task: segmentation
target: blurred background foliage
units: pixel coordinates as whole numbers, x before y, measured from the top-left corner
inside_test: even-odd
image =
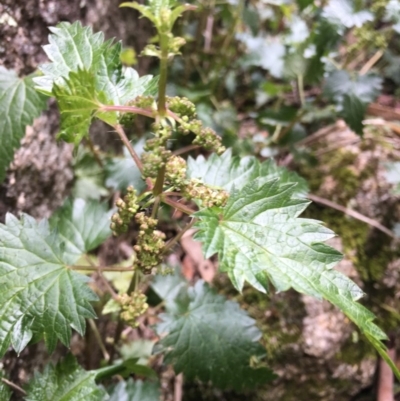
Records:
[[[387,344],[394,355],[400,348],[395,340],[400,335],[400,201],[400,1],[391,0],[197,0],[198,12],[187,12],[178,22],[175,33],[188,41],[170,67],[168,95],[185,96],[196,104],[199,117],[221,135],[224,143],[238,156],[255,155],[261,159],[274,158],[280,165],[295,171],[307,180],[310,199],[316,201],[307,212],[307,217],[322,220],[340,236],[334,244],[346,257],[337,267],[357,282],[368,295],[363,301],[379,318],[378,324],[390,334],[391,342]],[[260,389],[244,394],[222,391],[200,382],[184,382],[184,401],[222,401],[226,400],[283,401],[393,401],[389,398],[378,398],[383,379],[379,375],[380,363],[374,352],[345,317],[328,304],[291,292],[265,296],[247,288],[239,295],[224,277],[216,274],[212,283],[219,291],[236,300],[255,318],[263,333],[263,342],[268,352],[268,364],[279,378]],[[60,20],[79,18],[110,36],[124,39],[123,63],[138,69],[141,74],[158,72],[150,58],[140,56],[143,44],[155,34],[143,19],[133,26],[139,15],[119,10],[117,1],[81,1],[44,1],[39,16],[32,14],[32,0],[25,3],[6,0],[0,23],[13,34],[19,29],[29,30],[33,20],[40,29],[31,58],[23,58],[14,64],[10,56],[4,56],[6,66],[30,74],[42,60],[38,47],[46,41],[47,25],[54,25]],[[111,204],[116,192],[122,191],[130,184],[140,188],[143,182],[117,140],[99,124],[93,124],[91,140],[65,156],[72,172],[62,165],[62,170],[68,173],[62,200],[72,191],[73,196],[88,199],[108,199]],[[10,171],[8,182],[21,182],[27,198],[22,197],[18,186],[10,185],[0,194],[0,210],[24,210],[37,217],[48,215],[62,202],[39,210],[53,196],[42,196],[41,187],[55,189],[54,182],[60,182],[60,170],[51,175],[47,186],[42,184],[43,172],[28,160],[39,157],[24,151]],[[124,252],[135,236],[134,232],[121,239],[112,239],[99,249],[96,255],[104,265],[119,263],[130,254]],[[143,340],[151,350],[154,333],[148,329],[125,338],[123,348],[128,357],[136,354],[130,349]],[[163,400],[173,400],[174,373],[168,368],[155,366],[163,384]],[[161,214],[165,232],[176,233],[178,215],[164,208]],[[176,264],[181,264],[187,279],[205,278],[200,271],[188,272],[185,263],[188,249],[173,254]],[[136,118],[131,129],[131,138],[137,140],[148,127],[143,119]],[[21,369],[13,354],[4,364],[19,378]],[[93,340],[89,350],[77,340],[75,355],[87,354],[95,355]],[[12,48],[21,49],[18,39],[3,42],[7,54],[13,54]],[[110,331],[108,317],[100,318],[100,330],[106,334]],[[94,356],[81,361],[87,369],[97,362]],[[45,123],[58,118],[53,106]],[[173,147],[180,148],[188,144],[183,136]],[[399,390],[392,382],[389,390],[399,398]],[[50,6],[63,12],[51,18]],[[41,354],[33,349],[29,357],[34,361]],[[143,141],[138,139],[135,150],[141,152]],[[97,11],[89,13],[94,3]],[[107,303],[104,296],[99,304]]]

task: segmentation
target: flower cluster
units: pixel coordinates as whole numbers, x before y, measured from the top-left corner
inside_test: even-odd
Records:
[[[185,135],[190,132],[194,133],[196,137],[192,143],[203,147],[209,151],[214,151],[218,154],[222,154],[225,150],[225,148],[221,143],[221,139],[216,133],[213,129],[204,127],[202,122],[197,119],[190,119],[183,117],[180,123],[179,129],[181,133]]]
[[[135,217],[136,222],[139,224],[139,233],[136,245],[133,248],[136,253],[135,265],[145,274],[150,274],[153,268],[159,265],[162,260],[162,254],[165,244],[165,239],[166,237],[164,233],[156,229],[158,220],[147,216],[143,213],[138,213]]]
[[[229,196],[228,192],[222,189],[218,188],[214,188],[204,184],[201,180],[195,179],[194,178],[188,181],[183,189],[183,194],[186,198],[191,199],[198,199],[202,201],[202,206],[208,208],[216,206],[221,207],[225,205],[227,201]]]
[[[121,306],[122,311],[120,317],[126,322],[133,327],[137,327],[139,323],[138,323],[137,319],[145,313],[149,307],[147,303],[147,299],[146,295],[137,291],[130,294],[131,295],[125,294],[118,296],[118,302]]]
[[[159,169],[163,167],[171,156],[171,151],[167,149],[167,143],[172,134],[172,127],[167,123],[154,123],[152,126],[152,130],[154,134],[153,138],[147,140],[144,148],[146,152],[142,154],[141,158],[143,165],[143,176],[145,177],[156,178]]]
[[[183,188],[186,183],[186,161],[182,158],[178,156],[172,156],[168,161],[166,165],[166,169],[165,178],[166,182],[178,188]]]
[[[224,146],[222,146],[221,142],[221,138],[217,135],[215,131],[210,128],[204,128],[202,125],[201,128],[197,128],[196,130],[190,129],[195,133],[196,137],[192,143],[198,145],[209,151],[214,151],[218,154],[222,154],[226,150]],[[193,120],[197,122],[199,120]]]
[[[114,235],[116,236],[123,233],[127,231],[131,220],[138,210],[139,206],[135,189],[131,185],[127,189],[127,193],[124,199],[117,199],[116,204],[118,211],[111,217],[111,229]]]
[[[184,97],[167,97],[166,101],[168,109],[180,117],[185,117],[185,119],[192,119],[196,117],[196,108],[194,104]]]
[[[200,120],[196,119],[196,110],[195,105],[186,98],[174,97],[170,98],[167,98],[167,107],[180,118],[179,123],[180,123],[179,130],[182,134],[186,135],[190,132],[194,133],[196,137],[192,143],[203,147],[209,151],[214,151],[219,154],[223,153],[225,150],[221,143],[221,138],[210,128],[205,128]]]

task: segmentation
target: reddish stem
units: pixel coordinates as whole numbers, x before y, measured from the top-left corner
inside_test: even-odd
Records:
[[[102,112],[113,111],[128,112],[145,116],[152,118],[156,118],[156,112],[152,110],[140,108],[133,106],[110,105],[109,105],[104,105],[98,110]]]

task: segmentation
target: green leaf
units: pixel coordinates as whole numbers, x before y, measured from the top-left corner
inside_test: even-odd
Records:
[[[69,253],[74,254],[78,258],[83,254],[88,252],[94,249],[104,242],[112,233],[110,227],[110,220],[113,210],[109,210],[108,206],[104,203],[100,203],[96,201],[86,201],[82,199],[67,200],[64,205],[50,218],[50,228],[56,230],[61,240],[65,243],[66,249]]]
[[[147,382],[143,382],[139,380],[135,381],[135,382],[131,379],[127,381],[121,381],[114,389],[110,395],[109,401],[160,401],[160,392],[158,383]]]
[[[36,92],[33,85],[32,77],[19,78],[15,72],[6,69],[0,66],[0,183],[4,180],[6,171],[10,163],[13,159],[14,151],[20,147],[20,140],[24,137],[26,126],[31,125],[34,119],[39,116],[46,107],[46,97]]]
[[[187,293],[189,284],[187,280],[182,276],[178,268],[176,268],[173,274],[164,276],[162,275],[156,275],[151,284],[153,290],[160,298],[164,302],[167,309],[170,313],[175,313],[186,310],[189,300]]]
[[[106,178],[106,186],[121,191],[125,192],[128,186],[132,185],[138,193],[142,192],[146,188],[146,184],[137,166],[133,160],[126,147],[123,148],[123,157],[116,157],[111,159],[105,166]],[[139,157],[143,152],[144,141],[141,140],[133,146]]]
[[[55,27],[50,27],[49,44],[43,47],[51,63],[42,64],[39,68],[43,73],[42,77],[35,78],[35,82],[38,90],[50,96],[53,94],[53,85],[56,84],[61,86],[65,84],[64,78],[68,78],[70,72],[77,72],[78,70],[95,71],[100,63],[104,53],[110,54],[109,49],[111,42],[104,42],[104,36],[101,32],[93,34],[91,27],[83,27],[79,21],[72,24],[68,22],[61,22]]]
[[[245,388],[252,388],[259,384],[265,383],[273,378],[271,371],[264,367],[252,368],[250,361],[258,361],[265,356],[265,350],[258,341],[262,334],[255,325],[255,321],[249,317],[245,311],[241,310],[238,304],[218,295],[200,280],[189,292],[190,302],[185,309],[177,313],[164,314],[160,316],[163,321],[158,327],[157,331],[161,334],[168,333],[157,345],[159,351],[165,352],[165,362],[173,364],[176,372],[183,372],[186,380],[198,378],[203,381],[212,381],[215,386],[222,388],[232,388],[238,390]]]
[[[104,170],[96,160],[92,152],[81,145],[76,150],[73,162],[73,167],[75,178],[74,186],[72,190],[72,194],[74,198],[81,198],[87,200],[92,199],[99,200],[101,197],[110,195],[104,184],[105,178]]]
[[[389,0],[387,4],[386,5],[385,15],[383,20],[386,22],[392,22],[393,24],[393,30],[399,34],[400,34],[400,5],[398,1],[396,0]]]
[[[142,15],[148,19],[155,25],[157,29],[163,32],[167,32],[171,30],[175,22],[186,10],[194,9],[197,8],[188,4],[181,4],[175,0],[148,0],[148,5],[140,4],[136,2],[125,2],[119,5],[122,7],[127,7],[135,9],[139,11]],[[171,11],[169,15],[168,21],[162,18],[161,13],[162,9]]]
[[[201,211],[196,214],[200,220],[197,224],[198,232],[196,238],[202,242],[206,259],[218,253],[220,270],[227,272],[234,286],[241,291],[246,280],[258,290],[265,292],[270,281],[278,291],[285,291],[292,287],[300,293],[326,299],[341,309],[361,330],[379,351],[385,348],[381,342],[387,336],[373,323],[374,315],[356,301],[363,295],[360,288],[347,277],[332,268],[342,257],[341,253],[322,243],[335,235],[332,231],[324,227],[317,221],[298,217],[309,204],[306,200],[296,198],[294,185],[290,184],[283,184],[276,180],[267,181],[260,179],[255,179],[240,190],[234,189],[225,208],[215,208]]]
[[[356,133],[361,136],[363,135],[363,130],[364,126],[362,122],[367,109],[367,105],[361,101],[358,97],[353,94],[346,94],[343,99],[343,109],[341,114],[343,118],[349,127]]]
[[[359,75],[355,73],[350,73],[344,70],[336,70],[327,77],[323,90],[324,95],[336,102],[337,104],[341,104],[345,95],[353,95],[359,98],[362,102],[367,103],[374,101],[379,94],[382,88],[382,78],[376,75],[372,74]]]
[[[364,23],[369,21],[373,21],[374,16],[369,10],[354,11],[354,3],[350,0],[330,0],[328,5],[324,7],[322,15],[330,22],[335,25],[341,28],[361,27]]]
[[[80,143],[82,139],[88,135],[89,129],[93,118],[102,105],[100,97],[104,99],[104,92],[97,93],[95,86],[95,78],[92,72],[81,70],[77,72],[71,72],[63,85],[54,84],[53,89],[53,93],[57,100],[60,109],[61,117],[61,130],[58,136],[68,142],[72,142],[76,144]],[[111,125],[116,124],[117,120],[115,113],[98,113],[97,116]]]
[[[106,392],[100,388],[96,386],[95,380],[96,372],[86,371],[80,367],[72,355],[68,355],[63,361],[55,366],[52,363],[46,366],[43,373],[36,373],[34,377],[28,385],[26,389],[27,394],[25,398],[26,401],[98,401],[104,399]]]
[[[364,117],[368,104],[375,100],[382,88],[382,79],[372,74],[361,75],[351,74],[343,70],[336,70],[327,77],[324,87],[324,94],[338,106],[341,115],[349,126],[355,132],[360,135],[364,134],[362,121]]]
[[[6,225],[0,224],[0,299],[0,356],[4,355],[11,343],[17,352],[21,352],[34,335],[36,340],[43,337],[49,350],[53,351],[59,338],[67,347],[70,341],[71,333],[71,327],[83,335],[85,330],[85,318],[94,318],[95,314],[90,303],[98,298],[87,285],[88,278],[69,269],[68,266],[76,262],[76,255],[72,255],[65,251],[62,241],[49,230],[48,223],[44,220],[38,224],[31,216],[23,215],[20,220],[10,214],[6,214]]]
[[[65,141],[77,143],[87,135],[92,118],[96,117],[111,125],[115,125],[118,116],[116,112],[101,112],[102,105],[124,105],[139,95],[152,95],[156,93],[157,80],[150,76],[139,77],[136,71],[131,68],[124,69],[120,60],[120,56],[122,49],[121,42],[105,41],[102,33],[93,33],[91,27],[82,27],[80,22],[71,23],[63,22],[51,29],[52,34],[48,37],[50,44],[43,48],[52,62],[39,67],[45,76],[35,78],[37,90],[46,94],[55,96],[59,104],[61,115],[61,136]]]
[[[220,156],[213,154],[207,159],[200,155],[197,159],[189,158],[187,164],[187,177],[200,179],[206,184],[223,188],[230,192],[234,189],[241,189],[249,182],[259,177],[263,177],[264,180],[269,180],[275,178],[280,178],[281,182],[286,182],[297,183],[296,192],[300,195],[306,195],[308,191],[307,182],[295,173],[278,166],[271,160],[261,163],[253,156],[244,157],[232,156],[232,152],[229,148],[225,153]]]

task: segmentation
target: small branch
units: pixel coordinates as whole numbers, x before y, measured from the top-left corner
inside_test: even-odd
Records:
[[[118,295],[111,286],[107,279],[105,278],[100,270],[98,270],[98,274],[103,283],[107,289],[107,290],[111,296],[114,300],[118,300]]]
[[[385,53],[381,50],[378,50],[367,62],[361,69],[359,74],[361,75],[365,75],[376,63],[383,55]]]
[[[109,106],[104,105],[98,110],[101,112],[116,111],[133,113],[136,114],[141,115],[152,118],[155,118],[155,112],[152,110],[144,109],[133,106],[121,106],[117,105],[113,106],[114,105],[107,105]]]
[[[17,385],[10,381],[4,378],[1,378],[1,381],[6,384],[10,387],[19,392],[25,396],[27,395],[27,394],[24,389],[23,389]]]
[[[332,208],[336,210],[340,211],[350,216],[371,226],[379,230],[387,235],[392,238],[396,238],[396,235],[390,230],[386,227],[381,224],[377,221],[366,216],[365,216],[358,212],[340,205],[336,203],[313,194],[309,194],[308,197],[311,200],[317,203],[319,203]]]
[[[182,212],[187,214],[190,215],[194,214],[196,211],[188,207],[170,199],[163,197],[162,200],[164,203],[169,205],[178,210],[182,211]]]
[[[189,229],[191,229],[196,221],[196,219],[192,219],[192,221],[185,226],[176,236],[166,243],[165,247],[164,248],[163,253],[167,253],[182,237]]]
[[[175,377],[174,384],[174,401],[182,401],[183,391],[182,392],[183,384],[183,374],[181,373]]]
[[[205,38],[204,47],[204,51],[205,53],[209,53],[211,48],[211,45],[213,33],[214,18],[213,14],[209,14],[207,18],[206,28],[203,34],[204,38]]]
[[[92,153],[98,165],[102,168],[104,167],[104,164],[102,160],[90,137],[88,137],[87,140],[87,142]]]
[[[68,266],[71,270],[84,271],[96,271],[117,272],[128,272],[128,271],[132,272],[133,270],[133,266],[129,267],[118,267],[108,266],[104,267],[96,266],[72,265],[74,266]]]
[[[277,138],[273,141],[276,143],[286,136],[286,134],[291,131],[298,122],[302,119],[306,112],[304,109],[300,111],[291,122],[278,133]]]
[[[132,146],[121,125],[118,124],[114,126],[114,127],[120,138],[124,144],[127,148],[132,158],[136,164],[142,174],[143,170],[143,166],[141,161],[138,155]]]
[[[173,155],[180,155],[193,150],[199,149],[202,148],[198,145],[193,145],[193,144],[181,148],[173,152]]]
[[[110,358],[110,356],[102,340],[101,336],[97,327],[93,319],[88,319],[89,323],[95,337],[102,352],[104,359],[108,362]]]
[[[394,401],[394,376],[392,370],[386,362],[381,358],[379,358],[379,369],[378,388],[377,401]],[[389,357],[393,360],[395,360],[395,348],[389,348],[388,353]]]

